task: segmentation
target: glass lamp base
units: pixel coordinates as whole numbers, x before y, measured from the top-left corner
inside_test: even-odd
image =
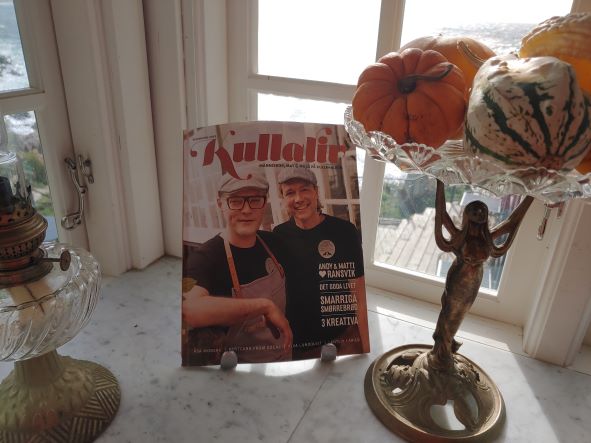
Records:
[[[482,442],[491,441],[502,428],[505,416],[504,402],[498,388],[483,370],[467,358],[457,353],[453,354],[453,365],[441,370],[431,363],[430,345],[407,345],[390,350],[376,359],[368,369],[365,379],[365,395],[371,409],[381,422],[392,431],[412,442]],[[456,418],[457,426],[451,426],[452,422],[437,407],[448,405],[453,402],[453,414]]]
[[[63,441],[84,443],[94,441],[109,425],[117,413],[121,395],[119,385],[113,374],[107,369],[93,362],[78,360],[58,355],[55,350],[41,356],[26,360],[16,362],[14,370],[0,383],[0,441],[12,442]]]

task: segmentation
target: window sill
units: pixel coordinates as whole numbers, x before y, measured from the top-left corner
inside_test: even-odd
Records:
[[[368,287],[368,310],[374,312],[379,315],[391,317],[402,322],[413,324],[434,331],[441,306],[395,294],[375,288]],[[460,341],[469,341],[530,358],[523,348],[523,331],[521,327],[475,315],[469,313],[464,320],[457,335]],[[583,345],[580,350],[573,364],[567,368],[584,374],[591,375],[591,346]]]
[[[439,307],[370,289],[368,299],[372,352],[368,355],[338,358],[334,363],[322,364],[316,360],[270,364],[242,365],[234,371],[222,371],[215,367],[180,369],[180,259],[164,258],[142,271],[131,271],[119,277],[104,279],[100,300],[88,326],[68,344],[59,349],[61,354],[98,362],[109,367],[119,380],[123,395],[117,418],[100,438],[99,442],[137,441],[191,441],[197,436],[199,441],[259,441],[278,442],[333,441],[398,441],[372,414],[364,398],[363,377],[372,360],[391,348],[410,343],[429,343]],[[520,328],[468,315],[460,335],[464,342],[461,351],[486,370],[499,387],[504,397],[508,419],[500,439],[510,441],[587,441],[591,431],[591,424],[582,418],[591,414],[588,398],[591,393],[590,377],[573,370],[547,364],[522,355]],[[0,378],[6,377],[11,368],[11,364],[0,364]]]

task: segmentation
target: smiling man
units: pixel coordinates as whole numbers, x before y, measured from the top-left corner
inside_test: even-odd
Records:
[[[369,352],[369,339],[367,333],[367,315],[361,241],[359,231],[352,223],[323,213],[319,197],[316,174],[307,167],[284,168],[277,176],[283,203],[290,217],[288,221],[277,226],[274,231],[285,243],[289,252],[289,268],[287,314],[294,336],[293,358],[319,357],[322,344],[335,343],[339,354]]]
[[[219,186],[217,203],[226,223],[225,231],[202,244],[188,249],[184,262],[183,277],[183,301],[182,308],[184,327],[188,330],[188,345],[183,347],[183,364],[217,364],[222,350],[235,350],[239,361],[249,363],[291,360],[292,332],[284,314],[286,301],[285,276],[279,259],[281,248],[273,234],[259,230],[264,216],[269,185],[263,174],[257,171],[247,172],[247,179],[237,179],[229,175],[223,176]]]

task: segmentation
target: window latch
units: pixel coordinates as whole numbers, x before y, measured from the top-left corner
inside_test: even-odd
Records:
[[[86,182],[92,184],[94,180],[91,169],[91,163],[90,159],[85,159],[80,155],[78,155],[75,160],[69,157],[64,158],[78,197],[78,211],[65,215],[61,220],[61,226],[67,230],[73,230],[82,223],[84,214],[84,199],[89,187],[81,182],[81,176],[86,179]]]

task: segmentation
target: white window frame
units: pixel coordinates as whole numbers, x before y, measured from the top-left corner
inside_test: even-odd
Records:
[[[167,36],[178,51],[172,61],[177,63],[166,67],[150,64],[151,77],[160,79],[153,86],[152,91],[163,103],[162,109],[173,109],[181,117],[177,120],[191,127],[228,121],[241,121],[256,118],[256,93],[260,91],[306,98],[345,102],[352,96],[354,87],[323,82],[258,75],[255,71],[256,0],[175,0],[173,11],[167,13],[157,0],[145,0],[148,20],[177,25],[174,29],[167,28]],[[549,221],[543,242],[536,240],[535,233],[544,211],[540,203],[535,201],[525,219],[507,260],[498,297],[482,291],[471,312],[494,318],[502,304],[506,306],[501,320],[524,326],[524,345],[531,355],[559,364],[569,364],[580,346],[591,318],[591,310],[585,286],[579,291],[570,291],[571,303],[562,303],[564,295],[562,288],[567,284],[565,264],[571,256],[570,247],[584,234],[577,228],[587,211],[583,202],[573,202],[559,221],[554,213]],[[364,181],[361,195],[366,281],[372,286],[438,303],[442,292],[443,280],[377,266],[372,262],[384,168],[384,163],[365,161]],[[404,1],[382,0],[377,57],[399,46],[401,27],[393,25],[402,21]],[[183,187],[175,183],[179,178],[164,173],[161,177],[161,187],[177,193]],[[591,0],[575,0],[572,10],[591,10]],[[156,147],[160,159],[172,139],[163,140]],[[180,256],[180,242],[173,244],[166,242],[167,251]],[[156,133],[166,131],[169,126],[155,118]],[[515,315],[512,303],[525,304],[525,313]],[[565,315],[570,321],[568,331],[557,326]],[[165,237],[171,235],[168,228],[174,224],[165,220]],[[180,240],[180,228],[171,234]],[[166,170],[174,162],[166,158]],[[552,258],[555,254],[561,256],[561,261]],[[179,147],[177,166],[181,163]],[[153,32],[148,30],[149,39],[153,38]],[[175,71],[169,76],[164,70]],[[149,47],[158,48],[154,41]],[[584,252],[591,258],[591,250]],[[171,84],[174,97],[170,98]],[[224,97],[228,106],[224,109]],[[552,335],[552,340],[543,339]],[[175,209],[180,211],[181,203]],[[224,52],[226,41],[228,50]]]
[[[91,160],[95,182],[89,188],[86,198],[85,218],[88,236],[88,247],[102,265],[103,274],[118,275],[132,268],[144,268],[164,253],[160,203],[156,163],[144,25],[143,5],[141,0],[100,0],[43,0],[38,3],[50,3],[60,60],[74,151]],[[37,0],[23,0],[37,7]]]
[[[257,73],[257,58],[258,0],[228,0],[229,50],[228,54],[229,90],[229,115],[231,121],[257,120],[257,96],[259,92],[339,102],[349,102],[355,91],[355,86],[316,81],[262,75]],[[382,264],[376,264],[373,258],[380,206],[385,164],[368,159],[365,163],[364,180],[361,192],[363,233],[366,280],[370,285],[434,303],[438,303],[443,289],[444,279]],[[525,321],[526,300],[510,296],[512,281],[517,282],[517,277],[510,275],[526,272],[526,267],[516,266],[513,260],[513,266],[503,273],[499,291],[481,290],[477,301],[472,309],[474,313],[516,324],[523,325]],[[382,0],[376,58],[399,47],[404,10],[404,1]],[[523,231],[531,231],[536,220],[530,216],[524,222]],[[515,240],[515,248],[520,248],[520,238]],[[511,251],[506,262],[511,262]],[[542,245],[537,245],[542,254]]]
[[[51,10],[47,1],[38,2],[15,0],[14,3],[30,87],[14,91],[0,92],[0,115],[11,114],[34,111],[49,184],[57,229],[60,241],[72,244],[84,248],[88,247],[86,231],[84,226],[72,231],[67,231],[60,226],[60,218],[71,211],[77,206],[77,199],[64,160],[66,156],[74,157],[66,106],[53,27]]]

